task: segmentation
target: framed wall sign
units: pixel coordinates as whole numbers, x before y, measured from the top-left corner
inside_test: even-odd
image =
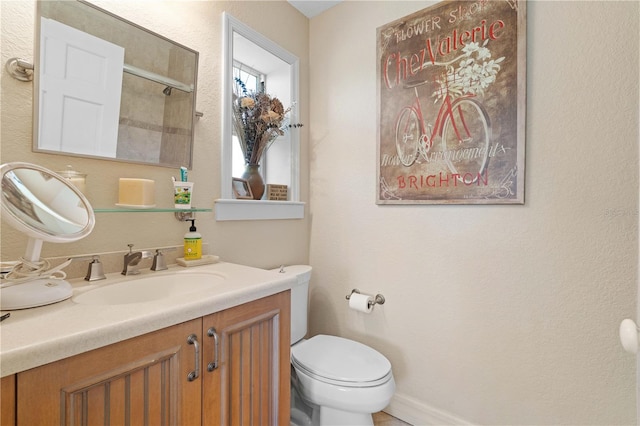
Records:
[[[377,89],[378,101],[377,204],[524,204],[526,52],[526,2],[522,0],[457,0],[442,2],[377,28]]]

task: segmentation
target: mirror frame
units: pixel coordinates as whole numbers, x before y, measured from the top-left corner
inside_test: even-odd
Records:
[[[40,92],[39,82],[40,78],[38,70],[40,66],[40,18],[43,16],[41,2],[45,0],[37,0],[36,5],[35,24],[36,32],[34,40],[34,64],[35,68],[33,96],[33,133],[32,148],[33,152],[39,152],[43,153],[121,162],[154,166],[173,168],[185,166],[192,170],[193,164],[193,156],[195,140],[195,127],[198,117],[202,115],[196,111],[196,105],[199,59],[199,52],[195,50],[148,29],[129,20],[115,14],[85,0],[72,0],[96,11],[146,33],[185,50],[195,55],[194,74],[192,103],[190,147],[189,158],[189,164],[181,164],[179,165],[160,162],[151,162],[113,157],[95,156],[91,155],[47,150],[40,148],[38,144],[40,113],[39,90]]]
[[[226,12],[223,12],[223,68],[222,89],[223,99],[222,106],[223,110],[222,131],[221,197],[224,201],[233,199],[232,184],[232,133],[233,129],[231,109],[232,105],[233,81],[233,34],[237,33],[287,63],[291,68],[290,90],[292,103],[298,104],[299,96],[299,58],[235,18]],[[300,142],[298,132],[291,132],[291,182],[290,186],[291,202],[297,203],[299,199],[300,173]],[[290,113],[291,122],[298,122],[297,111],[294,107]],[[237,200],[246,206],[249,200]],[[253,203],[267,203],[263,199]],[[278,201],[282,205],[288,202]],[[262,217],[250,217],[255,220]],[[218,220],[225,220],[218,215]],[[297,213],[295,218],[299,218]]]

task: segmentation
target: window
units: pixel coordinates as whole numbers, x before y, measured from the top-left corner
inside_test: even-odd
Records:
[[[267,93],[278,98],[285,107],[295,104],[298,94],[298,58],[226,13],[223,15],[225,46],[223,72],[223,98],[221,199],[216,200],[216,220],[227,220],[291,219],[304,217],[304,203],[299,202],[299,150],[298,131],[288,132],[277,140],[267,152],[265,160],[261,165],[263,180],[268,184],[283,184],[288,186],[289,201],[241,200],[233,199],[232,184],[232,177],[237,176],[236,167],[244,167],[244,161],[238,147],[234,154],[234,148],[238,144],[233,139],[233,129],[231,113],[231,95],[233,87],[234,64],[240,64],[238,72],[246,72],[256,78],[255,84],[268,83]],[[295,106],[289,114],[290,121],[296,124],[298,114]]]

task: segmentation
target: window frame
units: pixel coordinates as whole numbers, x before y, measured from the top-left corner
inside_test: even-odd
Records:
[[[233,198],[232,183],[232,155],[233,149],[231,108],[233,84],[233,35],[237,33],[248,40],[277,57],[289,65],[291,73],[290,89],[292,102],[298,104],[299,94],[299,58],[246,25],[224,11],[223,16],[223,54],[222,103],[223,109],[221,154],[221,198],[216,201],[215,209],[216,213],[216,220],[253,220],[276,219],[300,219],[304,217],[304,203],[300,201],[299,185],[300,181],[300,161],[299,132],[295,131],[291,132],[291,178],[289,187],[290,201],[248,200]],[[290,122],[298,122],[296,107],[290,113]]]

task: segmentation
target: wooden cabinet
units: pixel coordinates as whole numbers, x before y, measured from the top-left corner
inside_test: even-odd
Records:
[[[101,424],[200,425],[227,425],[289,424],[290,410],[289,354],[290,344],[290,293],[287,291],[233,308],[19,373],[17,377],[17,385],[8,383],[8,388],[17,389],[17,425],[53,424],[70,425]],[[5,377],[2,383],[2,424],[5,425]]]
[[[198,380],[188,382],[187,377],[195,368],[196,358],[195,346],[187,342],[188,336],[201,329],[201,319],[184,323],[32,369],[18,374],[17,399],[19,425],[41,425],[132,424],[175,425],[179,424],[190,425],[200,424],[201,385]]]
[[[11,375],[2,378],[0,388],[0,425],[6,426],[16,425],[16,414],[15,397],[16,375]]]
[[[204,360],[203,387],[205,395],[219,395],[215,398],[205,397],[203,401],[203,425],[288,425],[290,412],[290,294],[288,291],[243,305],[241,309],[235,308],[216,313],[203,318]]]

